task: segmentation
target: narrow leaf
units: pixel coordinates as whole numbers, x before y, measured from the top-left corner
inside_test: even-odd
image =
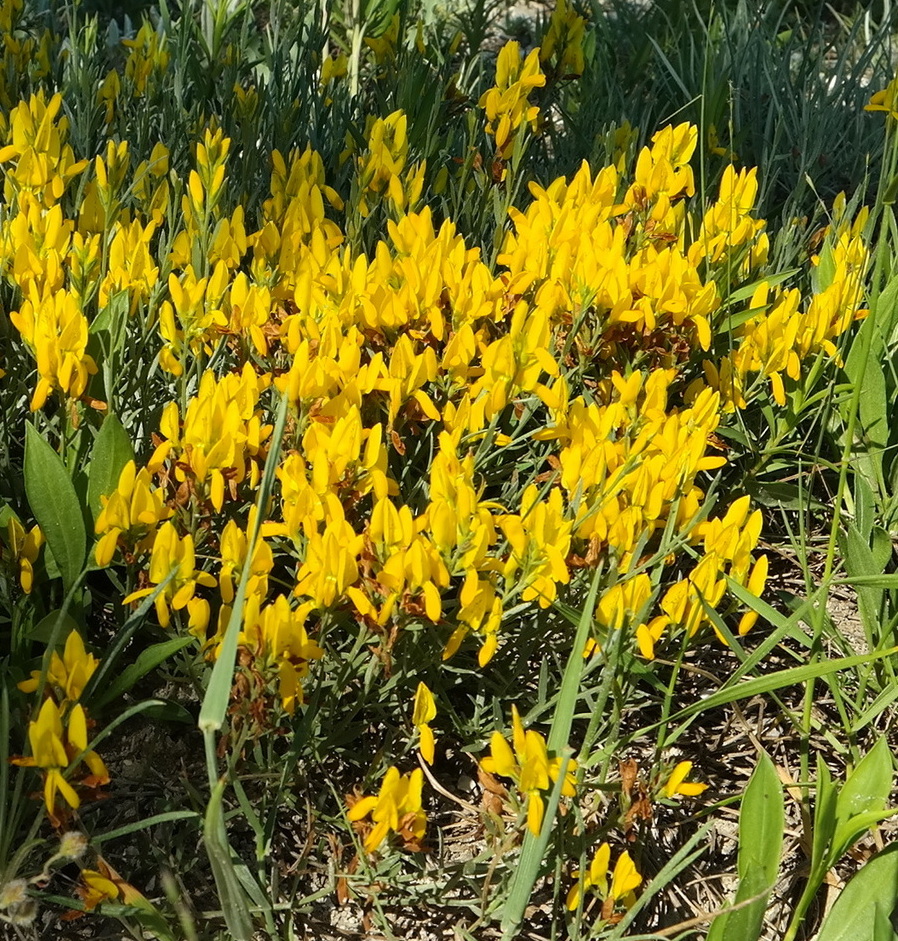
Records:
[[[118,698],[133,687],[138,680],[149,673],[171,656],[185,647],[197,641],[192,635],[186,635],[152,645],[141,652],[136,661],[124,669],[116,680],[112,682],[94,702],[95,707],[99,708]]]
[[[220,779],[210,795],[204,822],[203,837],[227,928],[234,941],[248,941],[252,936],[252,924],[248,912],[244,891],[235,871],[225,831],[222,804],[226,783],[226,779]]]

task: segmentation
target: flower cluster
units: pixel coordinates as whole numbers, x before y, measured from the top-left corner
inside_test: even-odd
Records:
[[[512,741],[511,746],[501,733],[494,732],[491,739],[489,756],[481,760],[481,766],[485,772],[513,779],[526,805],[527,827],[533,835],[538,836],[543,823],[545,808],[542,792],[549,790],[561,773],[562,759],[556,756],[550,758],[544,737],[532,729],[524,730],[517,708],[512,706]],[[576,761],[568,760],[561,788],[561,795],[573,798],[576,794],[574,775],[577,765]]]
[[[99,661],[86,650],[78,631],[72,631],[68,636],[62,656],[53,651],[43,687],[44,698],[36,719],[29,722],[28,733],[31,755],[12,759],[13,763],[22,766],[39,768],[44,776],[43,795],[48,816],[58,826],[67,816],[66,808],[60,806],[60,798],[69,808],[77,809],[82,801],[76,787],[94,789],[109,782],[109,776],[103,761],[97,753],[88,749],[88,716],[79,700]],[[36,670],[29,679],[19,683],[22,692],[36,692],[41,685],[42,673]],[[86,765],[87,773],[80,767]]]
[[[699,209],[693,165],[699,130],[687,123],[661,128],[637,154],[629,125],[612,132],[613,160],[530,188],[526,198],[508,184],[557,84],[584,72],[586,23],[566,1],[558,3],[539,47],[525,56],[515,41],[500,49],[493,86],[482,93],[470,154],[446,160],[432,187],[508,194],[492,258],[428,196],[428,166],[417,146],[413,114],[391,103],[351,132],[333,177],[312,145],[270,153],[270,174],[252,192],[239,167],[253,141],[215,114],[192,112],[189,141],[111,133],[125,98],[149,101],[163,82],[172,51],[163,29],[146,23],[125,43],[124,66],[96,79],[96,121],[110,133],[98,152],[75,155],[60,94],[16,95],[0,118],[0,274],[9,298],[13,353],[35,367],[28,379],[31,410],[60,432],[60,464],[80,459],[108,411],[130,415],[132,402],[115,402],[122,376],[136,369],[155,398],[128,427],[137,459],[117,462],[94,509],[92,559],[126,606],[153,598],[149,619],[194,645],[202,669],[221,654],[229,625],[239,647],[230,716],[237,723],[243,703],[272,727],[302,715],[308,692],[333,666],[347,637],[389,675],[395,645],[416,633],[438,661],[459,658],[462,672],[486,671],[514,652],[522,619],[543,625],[583,597],[584,574],[600,578],[587,655],[617,637],[644,660],[701,632],[727,640],[721,617],[745,635],[757,615],[738,612],[729,585],[759,596],[768,577],[760,514],[747,496],[712,502],[709,475],[728,463],[717,432],[731,414],[767,394],[781,407],[805,376],[808,359],[838,357],[835,341],[861,316],[866,214],[851,220],[839,205],[804,295],[768,267],[769,238],[755,211],[757,172],[726,167],[715,198]],[[46,810],[57,822],[86,789],[109,781],[103,761],[88,747],[89,720],[80,699],[98,664],[76,631],[20,689],[47,694],[28,730],[31,754],[16,761],[42,771]],[[396,834],[406,848],[421,848],[426,828],[422,779],[435,758],[436,697],[417,675],[408,741],[424,768],[403,774],[390,756],[378,794],[349,798],[349,817],[370,854]],[[480,770],[513,781],[511,802],[532,835],[542,831],[548,790],[576,799],[576,761],[563,762],[512,708],[510,738],[495,730]],[[568,899],[573,909],[593,890],[608,922],[642,882],[631,859],[602,844]],[[4,559],[25,593],[59,561],[38,556],[45,534],[10,515],[5,522]],[[44,47],[21,37],[18,0],[3,0],[0,12],[16,62],[29,52],[31,77],[43,69]],[[339,52],[314,64],[314,86],[330,96],[359,62]],[[263,106],[259,74],[225,87],[248,127]],[[85,906],[125,898],[116,879],[101,869],[83,871]],[[379,67],[390,68],[401,54],[398,17],[367,43]],[[698,795],[684,761],[654,796]],[[10,91],[0,75],[0,105]]]

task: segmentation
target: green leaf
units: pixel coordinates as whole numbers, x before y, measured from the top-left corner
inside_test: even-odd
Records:
[[[161,823],[189,819],[196,819],[200,815],[195,811],[181,810],[161,813],[123,826],[101,834],[92,834],[91,843],[97,845],[112,839],[117,839],[135,832],[140,832]]]
[[[226,779],[220,779],[213,790],[208,803],[204,822],[203,835],[225,921],[230,935],[237,941],[249,941],[252,935],[252,925],[248,912],[247,897],[235,870],[231,849],[227,841],[222,808],[222,802],[226,784]]]
[[[827,916],[817,936],[817,941],[898,941],[898,934],[889,919],[898,898],[898,843],[893,843],[869,860],[846,885]]]
[[[121,696],[135,685],[137,681],[154,669],[175,653],[187,646],[197,641],[191,634],[155,644],[143,650],[134,663],[125,668],[115,681],[113,681],[93,703],[95,707],[99,708]]]
[[[898,808],[881,810],[871,810],[858,814],[839,824],[834,835],[829,858],[834,866],[841,858],[862,835],[882,821],[898,813]]]
[[[86,556],[86,534],[81,510],[73,484],[61,460],[32,424],[27,422],[24,464],[24,482],[26,494],[33,513],[45,536],[48,548],[58,567],[66,590],[70,589],[80,575]]]
[[[732,292],[727,298],[725,302],[726,305],[740,302],[751,298],[754,293],[761,284],[765,282],[771,287],[782,283],[800,272],[799,268],[793,268],[772,275],[761,280],[755,281]]]
[[[166,577],[156,586],[151,594],[143,598],[135,611],[131,614],[104,653],[99,666],[88,682],[82,694],[82,701],[94,708],[97,704],[93,698],[95,691],[106,688],[107,678],[116,675],[118,662],[128,645],[133,635],[145,621],[147,613],[154,604],[156,599],[165,589],[177,573],[177,566],[173,565]]]
[[[824,676],[895,654],[896,647],[867,654],[839,658],[788,669],[756,678],[731,686],[725,686],[716,692],[677,712],[670,718],[671,722],[704,712],[732,702],[762,694]]]
[[[840,791],[835,805],[835,821],[836,831],[833,837],[832,856],[833,864],[845,852],[858,836],[880,819],[891,791],[892,777],[892,760],[890,751],[884,737],[880,738],[849,776]]]
[[[72,630],[79,630],[79,624],[69,615],[62,615],[62,622],[58,624],[62,611],[54,610],[41,619],[27,634],[32,639],[47,644],[52,643],[54,638],[58,638],[58,645],[62,643]]]
[[[837,794],[828,768],[818,754],[814,816],[814,829],[812,843],[812,865],[814,872],[827,870],[822,861],[826,858],[827,850],[831,844],[835,831],[835,818]]]
[[[762,751],[757,766],[747,786],[740,809],[738,870],[740,880],[734,902],[737,907],[715,919],[707,937],[709,941],[757,941],[763,928],[769,894],[777,879],[782,848],[784,828],[784,810],[782,787],[771,759]]]
[[[93,446],[89,471],[88,501],[92,515],[95,521],[102,508],[100,497],[107,496],[116,490],[121,472],[127,463],[135,458],[130,437],[121,422],[115,415],[109,414],[104,420]]]
[[[580,681],[583,669],[583,650],[589,635],[601,577],[601,570],[597,569],[594,574],[588,595],[583,604],[571,653],[563,675],[559,697],[547,742],[549,750],[561,758],[561,768],[554,784],[539,836],[535,836],[528,830],[525,834],[520,860],[515,870],[503,912],[501,926],[503,941],[509,941],[516,936],[532,893],[548,843],[561,793],[563,779],[571,753],[567,745],[575,711],[581,694]]]
[[[809,493],[807,489],[790,483],[748,481],[744,490],[752,497],[753,502],[766,506],[775,506],[790,510],[803,511],[825,509],[825,505],[819,500]]]
[[[891,790],[892,774],[892,764],[891,753],[884,737],[881,736],[848,777],[839,795],[836,813],[839,822],[851,816],[871,810],[881,810],[885,805]]]
[[[879,327],[882,344],[891,348],[897,339],[896,332],[898,328],[898,277],[892,277],[889,282],[876,299],[875,307],[870,316],[874,316]]]
[[[273,436],[269,445],[269,451],[259,488],[256,506],[258,511],[248,542],[247,551],[232,609],[210,680],[203,699],[198,725],[204,733],[218,731],[223,725],[228,705],[236,660],[238,635],[241,629],[246,592],[254,549],[259,538],[260,522],[264,517],[272,489],[280,444],[283,438],[286,421],[288,398],[286,394],[282,394],[278,410]]]

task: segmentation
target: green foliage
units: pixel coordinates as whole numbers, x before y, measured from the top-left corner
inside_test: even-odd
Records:
[[[87,550],[85,528],[81,505],[70,476],[60,458],[31,422],[26,424],[26,443],[24,461],[25,488],[31,510],[45,535],[49,549],[67,590],[72,589],[82,572]]]
[[[762,753],[746,789],[740,806],[738,871],[739,883],[733,904],[735,910],[719,916],[712,924],[708,936],[708,941],[756,941],[761,936],[770,895],[775,885],[780,865],[785,822],[782,789],[774,764],[766,754]]]

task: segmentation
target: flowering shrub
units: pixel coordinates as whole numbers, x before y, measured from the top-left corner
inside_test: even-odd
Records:
[[[314,812],[354,854],[349,872],[434,846],[435,777],[448,753],[473,753],[487,804],[478,825],[498,828],[508,850],[556,826],[598,850],[566,896],[572,912],[598,894],[600,922],[617,922],[646,879],[628,851],[612,853],[605,836],[619,821],[587,812],[608,783],[597,776],[596,724],[575,722],[559,740],[544,676],[533,715],[530,670],[559,650],[580,670],[597,661],[644,677],[691,645],[725,644],[753,629],[768,575],[762,510],[737,486],[725,436],[762,409],[797,410],[823,369],[841,365],[838,340],[865,316],[866,214],[840,206],[805,269],[784,273],[771,262],[771,235],[755,211],[759,171],[727,165],[713,190],[698,191],[694,166],[700,130],[688,121],[656,130],[641,149],[549,179],[528,173],[527,157],[553,120],[550,101],[585,71],[586,19],[561,2],[532,52],[508,41],[478,96],[441,86],[433,109],[469,134],[441,163],[410,102],[347,119],[353,75],[386,82],[405,43],[398,21],[317,63],[309,90],[333,127],[323,145],[294,136],[282,151],[255,134],[277,109],[299,116],[305,97],[287,101],[230,44],[217,51],[208,95],[169,112],[189,134],[138,118],[163,104],[183,66],[169,16],[148,19],[122,43],[117,66],[90,80],[92,133],[77,114],[75,67],[59,34],[37,31],[15,0],[0,2],[8,42],[0,119],[0,267],[9,347],[0,387],[9,444],[25,437],[24,488],[8,492],[1,551],[18,632],[4,675],[14,678],[13,760],[43,791],[32,834],[89,823],[75,813],[115,781],[120,723],[137,716],[183,715],[150,692],[172,683],[204,716],[221,689],[226,726],[205,752],[212,791],[203,832],[220,893],[226,883],[215,816],[217,780],[236,782],[239,807],[250,801],[241,768],[266,753],[286,792],[321,759],[316,734],[342,759]],[[81,908],[158,919],[161,913],[100,858],[82,867]],[[651,798],[697,798],[704,789],[683,760]],[[492,242],[460,221],[480,196],[498,211]],[[0,859],[0,881],[11,887],[26,858]],[[7,921],[32,908],[12,894],[0,909]],[[497,686],[491,719],[479,698],[481,682]],[[28,47],[29,82],[9,84]],[[254,818],[261,848],[270,825]],[[511,707],[511,744],[500,719]],[[422,31],[414,48],[429,63]]]

